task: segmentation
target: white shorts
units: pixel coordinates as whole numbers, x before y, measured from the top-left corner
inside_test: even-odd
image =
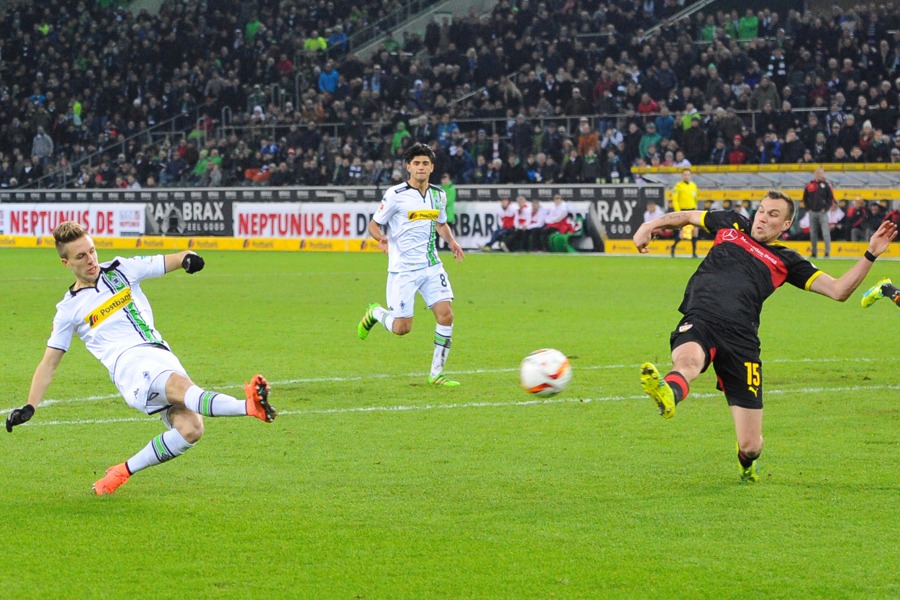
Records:
[[[130,406],[149,415],[165,410],[169,405],[165,392],[165,384],[170,373],[175,372],[187,377],[187,373],[176,356],[170,351],[157,345],[142,345],[127,350],[117,359],[113,380],[124,399]]]
[[[413,316],[415,295],[418,291],[422,296],[430,310],[437,302],[453,300],[453,294],[449,279],[442,264],[437,264],[429,267],[407,272],[392,272],[388,274],[386,294],[388,309],[393,317],[400,318],[408,318]]]

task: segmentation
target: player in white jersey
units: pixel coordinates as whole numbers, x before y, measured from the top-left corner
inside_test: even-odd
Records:
[[[388,255],[387,310],[376,303],[370,304],[358,327],[359,338],[365,340],[377,321],[388,331],[401,336],[411,332],[413,318],[415,294],[420,293],[436,317],[433,358],[428,380],[432,385],[457,386],[458,382],[447,379],[442,373],[452,341],[453,317],[451,305],[453,294],[448,277],[438,255],[436,243],[438,234],[447,243],[455,259],[462,262],[464,253],[447,222],[445,192],[439,187],[428,183],[434,168],[435,154],[429,146],[417,142],[406,151],[403,156],[409,176],[408,182],[388,188],[368,227],[369,234],[378,241],[379,248]]]
[[[60,224],[53,232],[61,263],[72,271],[76,280],[58,304],[52,331],[44,355],[33,376],[27,404],[12,411],[6,421],[7,432],[29,420],[34,414],[75,334],[83,340],[87,349],[108,369],[111,378],[129,405],[148,414],[159,413],[168,430],[152,439],[144,448],[125,462],[110,467],[103,478],[94,483],[93,490],[97,495],[111,494],[135,472],[167,461],[184,453],[198,441],[203,433],[203,416],[253,416],[265,422],[272,422],[277,414],[268,401],[269,385],[258,373],[245,386],[246,402],[224,394],[205,390],[194,384],[154,325],[151,307],[140,286],[142,280],[161,276],[180,267],[190,274],[201,270],[205,263],[197,253],[188,251],[167,255],[125,258],[99,263],[92,239],[80,224],[69,221]]]

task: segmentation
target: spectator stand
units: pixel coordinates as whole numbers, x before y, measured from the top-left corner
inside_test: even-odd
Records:
[[[348,144],[352,160],[395,162],[384,141],[399,122],[449,113],[465,137],[462,156],[467,155],[479,128],[500,133],[501,141],[524,164],[545,149],[530,147],[521,127],[515,140],[511,128],[519,109],[537,137],[575,144],[581,116],[598,132],[611,123],[622,133],[633,124],[643,136],[651,119],[667,119],[661,112],[638,109],[643,93],[682,124],[697,115],[700,135],[648,138],[643,150],[656,143],[654,155],[634,157],[612,152],[623,163],[612,168],[604,151],[591,159],[555,148],[552,177],[565,183],[633,178],[631,167],[667,163],[667,153],[709,147],[720,129],[719,109],[734,108],[747,149],[742,163],[786,163],[789,129],[803,130],[803,116],[814,112],[823,124],[838,124],[838,134],[827,140],[815,162],[832,162],[837,146],[855,163],[894,161],[898,92],[897,78],[898,16],[885,7],[865,5],[827,15],[789,11],[786,18],[766,9],[746,21],[734,11],[703,14],[704,3],[692,3],[680,12],[677,3],[616,3],[591,13],[587,2],[563,6],[498,2],[489,16],[449,17],[446,31],[425,40],[412,33],[387,45],[370,61],[354,56],[353,35],[388,16],[389,6],[370,0],[341,15],[325,2],[298,6],[266,0],[253,4],[229,0],[218,3],[165,2],[159,16],[116,11],[91,2],[86,6],[99,33],[85,39],[63,2],[51,0],[45,5],[21,3],[6,21],[5,58],[33,43],[39,71],[29,74],[30,66],[6,63],[10,102],[1,103],[8,124],[0,148],[19,173],[36,124],[48,120],[37,105],[78,106],[86,133],[70,137],[71,121],[60,117],[51,132],[55,149],[47,167],[64,157],[67,163],[109,146],[107,122],[127,141],[139,141],[132,131],[200,107],[205,118],[203,126],[182,128],[209,152],[216,149],[233,168],[225,175],[233,177],[249,159],[240,155],[262,137],[275,137],[292,124],[321,123],[323,146],[315,149],[316,166],[330,182],[336,156]],[[365,96],[373,65],[397,69],[394,95]],[[609,76],[613,107],[593,101],[586,110],[571,100],[574,88],[591,91]],[[335,95],[317,90],[314,76],[331,59],[346,80]],[[315,27],[341,47],[340,34],[347,34],[348,55],[329,55],[328,48],[302,49]],[[766,108],[758,82],[766,75],[777,83],[770,89],[779,100],[792,99]],[[427,88],[443,81],[441,92],[409,98],[417,80]],[[857,137],[856,128],[843,126],[852,114],[860,131],[869,120],[875,133]],[[530,101],[529,92],[549,90],[554,101]],[[448,77],[446,70],[470,63],[472,72]],[[407,26],[417,17],[414,2],[404,6]],[[162,24],[174,25],[188,37],[177,41]],[[360,125],[365,128],[348,143],[347,124]],[[658,72],[668,60],[677,78]],[[74,63],[62,57],[77,56],[84,46],[84,62]],[[259,85],[262,104],[247,102]],[[708,162],[702,152],[689,161],[696,166]],[[456,50],[440,47],[447,32]],[[75,97],[87,82],[91,98]],[[351,115],[353,105],[361,106],[362,120]],[[267,120],[253,122],[257,105]],[[220,122],[209,138],[212,114]],[[138,44],[124,33],[134,31],[143,42]],[[126,164],[137,152],[126,145]],[[803,148],[811,149],[814,139],[802,139]],[[303,111],[311,101],[314,120]],[[286,162],[288,145],[277,158]],[[75,31],[69,38],[53,32]]]

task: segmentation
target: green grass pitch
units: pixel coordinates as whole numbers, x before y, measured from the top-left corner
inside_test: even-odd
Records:
[[[240,396],[242,383],[259,370],[270,380],[279,417],[271,426],[251,419],[206,419],[206,436],[180,459],[139,473],[114,495],[97,499],[88,490],[105,468],[128,458],[163,428],[159,421],[132,410],[119,398],[105,371],[76,338],[33,422],[1,437],[0,597],[9,598],[655,598],[900,598],[897,500],[900,495],[900,395],[897,335],[900,313],[886,301],[861,310],[859,291],[844,305],[786,286],[767,302],[761,322],[767,404],[761,484],[740,485],[731,417],[710,373],[702,375],[672,421],[662,421],[640,389],[638,365],[647,359],[669,367],[668,334],[678,321],[677,304],[696,262],[682,258],[472,254],[460,265],[443,255],[456,295],[454,341],[446,372],[463,383],[455,389],[433,389],[425,383],[432,352],[433,317],[418,299],[413,333],[400,339],[377,327],[365,342],[356,339],[356,325],[369,302],[384,302],[386,260],[382,255],[208,252],[206,270],[193,276],[179,272],[144,284],[159,328],[198,385]],[[2,415],[22,404],[47,338],[55,305],[72,279],[50,250],[2,250],[3,292],[0,296],[0,368],[3,374]],[[575,377],[566,391],[545,401],[529,397],[517,385],[517,366],[527,352],[553,346],[571,357]],[[878,261],[864,286],[885,275],[900,281],[899,263]],[[836,276],[851,266],[848,260],[820,264]]]

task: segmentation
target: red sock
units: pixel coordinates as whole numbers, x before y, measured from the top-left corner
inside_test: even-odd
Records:
[[[682,374],[676,371],[671,371],[665,375],[664,380],[673,390],[676,405],[689,395],[689,384]]]

